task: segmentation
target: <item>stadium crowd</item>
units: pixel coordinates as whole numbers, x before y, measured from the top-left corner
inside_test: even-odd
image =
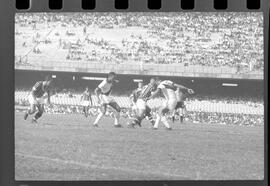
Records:
[[[195,123],[214,124],[233,125],[245,125],[254,126],[263,125],[264,123],[264,116],[262,115],[248,114],[240,114],[228,113],[208,112],[199,112],[189,111],[186,115],[186,121],[192,122]]]
[[[250,13],[246,12],[236,13],[197,13],[131,13],[127,14],[119,13],[78,13],[52,14],[48,13],[30,14],[16,14],[15,24],[16,22],[16,58],[22,58],[28,63],[36,63],[30,59],[30,55],[45,56],[45,60],[78,61],[83,61],[109,63],[116,63],[139,62],[155,64],[182,64],[186,66],[191,66],[230,67],[242,72],[249,71],[263,71],[263,17],[261,13]],[[22,63],[20,59],[16,63]],[[19,48],[24,48],[30,50],[24,50]],[[57,56],[54,55],[57,50]]]

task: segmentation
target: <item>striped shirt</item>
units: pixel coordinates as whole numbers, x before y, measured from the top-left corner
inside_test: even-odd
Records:
[[[43,85],[43,81],[39,81],[33,86],[32,91],[33,95],[38,98],[42,97],[45,93],[45,90]]]
[[[150,97],[152,92],[156,89],[156,86],[151,84],[147,84],[149,85],[145,85],[142,89],[141,93],[138,99],[141,99],[145,101]]]

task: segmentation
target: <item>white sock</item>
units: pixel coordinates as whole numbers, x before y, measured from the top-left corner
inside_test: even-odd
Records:
[[[154,126],[154,128],[158,128],[159,123],[161,118],[159,114],[156,115],[156,120]]]
[[[119,121],[120,115],[117,111],[115,114],[114,112],[114,116],[115,122],[114,120],[114,125],[119,125]]]
[[[104,115],[101,111],[94,122],[94,125],[97,125],[100,120],[103,116]]]
[[[170,126],[165,116],[162,116],[161,119],[162,123],[164,124],[166,128],[170,128]]]

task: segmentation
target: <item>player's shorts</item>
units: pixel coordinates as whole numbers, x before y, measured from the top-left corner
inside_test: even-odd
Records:
[[[163,106],[167,108],[171,111],[174,110],[177,104],[177,100],[175,99],[167,99],[163,102]]]
[[[44,97],[36,98],[34,98],[32,94],[29,94],[28,99],[30,105],[32,105],[45,104],[45,100]]]
[[[185,105],[183,101],[178,101],[175,108],[176,110],[180,108],[183,109],[185,108]]]
[[[99,94],[101,95],[99,96],[101,100],[101,103],[104,104],[108,104],[112,102],[115,102],[113,98],[109,96],[103,94]]]
[[[147,102],[141,99],[138,99],[136,103],[136,107],[140,110],[145,110],[147,105],[146,103]]]
[[[90,106],[90,101],[82,101],[81,105],[86,107]]]
[[[137,110],[138,109],[136,104],[134,104],[131,108],[133,112],[136,112]]]

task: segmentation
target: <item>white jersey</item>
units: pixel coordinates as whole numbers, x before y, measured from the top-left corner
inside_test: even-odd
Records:
[[[161,89],[162,92],[164,96],[167,100],[174,99],[176,99],[176,96],[175,91],[176,87],[175,87],[173,82],[169,80],[164,80],[166,81],[163,81],[159,84],[157,88]]]
[[[180,90],[176,90],[175,93],[176,93],[176,97],[178,102],[184,101],[184,95],[182,91]]]
[[[111,91],[112,85],[112,83],[109,83],[107,80],[107,79],[104,80],[97,86],[101,89],[101,93],[107,95],[109,95]]]

